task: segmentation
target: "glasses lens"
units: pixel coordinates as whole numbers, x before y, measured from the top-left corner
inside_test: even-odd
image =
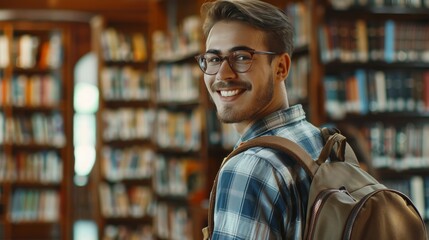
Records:
[[[230,66],[235,72],[242,73],[248,71],[251,66],[252,62],[253,55],[251,52],[243,50],[239,50],[231,53],[228,57],[228,62]],[[224,59],[218,55],[213,53],[206,53],[201,55],[197,58],[200,67],[203,72],[209,75],[213,75],[217,73]]]
[[[229,62],[234,71],[238,72],[239,73],[243,73],[249,70],[250,67],[252,63],[252,57],[253,59],[252,53],[243,50],[239,50],[232,53],[229,57]]]
[[[200,68],[207,74],[212,75],[217,73],[221,64],[222,60],[223,59],[219,56],[215,54],[211,53],[206,53],[202,55],[201,56],[199,62]]]

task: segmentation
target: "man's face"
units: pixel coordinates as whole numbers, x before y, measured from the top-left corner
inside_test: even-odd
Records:
[[[220,120],[227,123],[239,123],[245,126],[258,119],[274,111],[275,106],[273,97],[274,93],[273,68],[269,62],[268,55],[254,54],[252,65],[248,71],[244,73],[236,73],[228,64],[226,60],[222,62],[219,71],[216,75],[210,75],[204,74],[204,80],[207,88],[217,108],[218,115]],[[206,52],[215,52],[222,57],[230,54],[233,49],[244,47],[253,49],[259,51],[268,51],[263,41],[263,32],[243,23],[221,21],[214,25],[209,34],[206,43]]]

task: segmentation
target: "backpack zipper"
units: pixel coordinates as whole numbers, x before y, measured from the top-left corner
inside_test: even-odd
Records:
[[[348,219],[344,230],[343,239],[346,240],[350,239],[351,235],[351,232],[353,225],[354,220],[357,216],[360,211],[360,210],[369,198],[378,192],[379,191],[375,191],[367,195],[359,201],[359,203],[353,208],[351,213],[350,214]]]
[[[325,201],[331,194],[341,191],[338,189],[327,189],[329,190],[325,190],[317,196],[314,205],[312,206],[311,215],[312,216],[309,223],[308,239],[313,239],[314,230],[315,226],[316,219],[317,219],[320,212],[320,210],[325,202]]]
[[[332,194],[340,192],[345,193],[351,197],[351,196],[345,188],[346,187],[341,187],[338,189],[327,189],[321,192],[316,198],[315,202],[312,207],[311,214],[311,218],[309,224],[309,228],[307,236],[309,236],[305,239],[311,240],[309,239],[313,239],[314,232],[316,219],[317,219],[319,215],[323,205],[326,201],[325,200],[329,198]]]
[[[399,195],[407,201],[407,203],[411,202],[411,200],[407,196],[402,193],[392,189],[379,189],[367,195],[359,201],[359,202],[352,210],[347,221],[346,226],[344,230],[343,239],[346,240],[350,239],[354,221],[355,217],[356,218],[364,204],[366,203],[368,199],[379,192],[384,191],[389,191],[397,193]],[[414,208],[417,212],[419,211],[418,210]]]

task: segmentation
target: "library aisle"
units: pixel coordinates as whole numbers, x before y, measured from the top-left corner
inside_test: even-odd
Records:
[[[194,56],[205,50],[201,28],[200,7],[206,0],[156,0],[134,1],[94,0],[58,1],[2,0],[0,7],[0,239],[71,240],[156,239],[201,239],[201,228],[206,225],[207,203],[213,180],[222,160],[231,150],[239,137],[231,126],[218,121],[215,108],[207,93]],[[408,1],[266,0],[284,10],[291,16],[295,33],[292,69],[286,81],[291,104],[302,104],[306,111],[308,120],[318,126],[333,125],[350,135],[350,139],[362,151],[362,164],[381,182],[408,195],[414,201],[425,221],[429,225],[429,60],[429,0]]]

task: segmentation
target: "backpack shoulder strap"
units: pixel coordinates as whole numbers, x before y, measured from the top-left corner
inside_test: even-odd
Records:
[[[255,147],[264,147],[278,150],[284,152],[300,164],[312,179],[319,166],[315,162],[307,152],[300,146],[296,143],[288,139],[282,137],[276,136],[261,136],[243,143],[226,157],[222,164],[223,167],[227,160],[240,153],[245,151],[250,148]]]
[[[311,178],[313,178],[319,166],[304,149],[294,142],[285,138],[277,136],[262,136],[242,143],[239,147],[232,151],[223,161],[221,165],[221,169],[225,164],[226,162],[234,156],[250,148],[255,147],[265,147],[278,150],[284,152],[300,164]],[[214,208],[216,193],[217,183],[220,170],[216,175],[210,196],[209,202],[208,217],[208,227],[203,230],[204,235],[207,235],[211,237],[214,226]]]

